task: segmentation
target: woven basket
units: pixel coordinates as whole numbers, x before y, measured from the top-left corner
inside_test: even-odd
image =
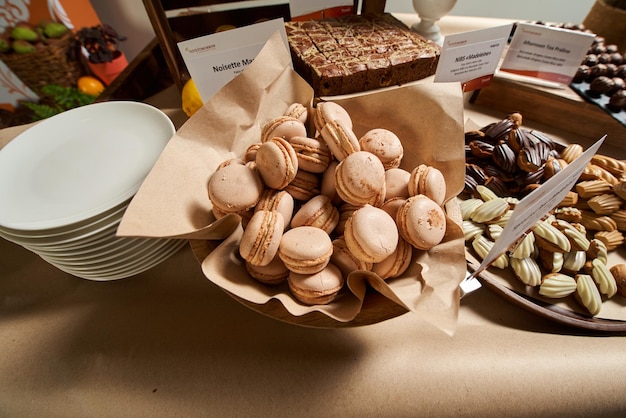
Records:
[[[38,94],[42,86],[49,84],[55,84],[67,87],[75,86],[79,77],[86,74],[84,64],[78,59],[75,60],[69,57],[69,52],[72,45],[73,33],[68,31],[64,36],[47,45],[43,48],[38,49],[34,52],[22,54],[13,52],[0,54],[0,59],[8,66],[10,70],[32,90]]]

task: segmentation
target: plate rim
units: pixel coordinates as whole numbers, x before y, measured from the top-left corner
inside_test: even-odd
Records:
[[[176,131],[174,124],[170,118],[161,110],[151,105],[142,102],[128,101],[118,101],[98,102],[83,106],[74,108],[41,121],[22,132],[0,150],[0,155],[14,152],[13,148],[21,146],[22,141],[29,141],[31,136],[46,128],[48,124],[62,123],[66,119],[88,112],[92,112],[96,109],[106,107],[117,109],[124,108],[142,109],[146,115],[151,115],[154,121],[158,121],[168,132],[164,134],[163,145],[160,154]],[[98,215],[103,212],[131,198],[139,189],[145,178],[143,178],[126,190],[118,194],[107,201],[83,211],[67,216],[51,219],[32,221],[19,221],[3,219],[0,212],[0,227],[31,232],[48,229],[62,228]],[[156,163],[156,159],[152,164]]]

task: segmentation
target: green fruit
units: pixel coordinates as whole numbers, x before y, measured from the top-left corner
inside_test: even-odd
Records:
[[[54,22],[50,22],[44,26],[43,30],[45,35],[50,38],[59,38],[65,34],[69,30],[66,26],[60,23]]]
[[[31,28],[24,26],[17,26],[12,29],[11,33],[11,37],[16,40],[33,41],[37,40],[39,37],[36,31]]]
[[[23,40],[16,40],[12,43],[12,47],[15,52],[23,54],[27,53],[31,53],[35,51],[36,47],[32,44],[27,41]]]
[[[9,40],[8,40],[4,37],[0,37],[0,52],[5,53],[3,52],[7,52],[11,49],[11,45]]]

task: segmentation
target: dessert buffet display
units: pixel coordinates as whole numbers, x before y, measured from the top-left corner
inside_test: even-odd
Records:
[[[494,261],[491,270],[508,271],[510,276],[525,293],[544,301],[564,301],[573,311],[580,311],[590,316],[603,316],[603,303],[614,298],[626,298],[626,265],[622,256],[610,256],[623,250],[626,213],[624,206],[626,182],[626,163],[611,157],[599,154],[592,157],[576,184],[559,205],[522,236],[514,246]],[[466,180],[461,202],[465,239],[469,253],[481,260],[486,256],[514,210],[516,203],[570,163],[584,151],[580,144],[560,145],[541,132],[522,128],[522,116],[517,112],[502,120],[479,129],[466,132]]]
[[[426,39],[389,14],[375,15],[366,14],[316,20],[286,22],[285,25],[295,69],[313,88],[318,96],[332,96],[359,92],[406,83],[434,75],[441,50],[434,42]]]

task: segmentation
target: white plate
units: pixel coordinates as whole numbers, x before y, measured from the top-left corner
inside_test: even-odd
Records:
[[[56,267],[65,272],[81,278],[97,281],[108,281],[121,279],[136,275],[149,269],[159,264],[180,250],[187,242],[186,240],[180,240],[176,239],[171,241],[168,245],[157,252],[136,260],[131,264],[115,269],[109,269],[105,271],[97,272],[80,272],[66,266],[58,265]],[[49,264],[55,265],[53,262]]]
[[[55,263],[62,264],[77,271],[90,271],[114,268],[132,264],[134,260],[159,251],[170,243],[168,240],[160,239],[151,239],[130,248],[124,248],[113,255],[105,258],[85,259],[70,259],[62,257],[51,257],[40,254],[41,257],[48,261],[54,261]]]
[[[166,144],[175,132],[174,125],[164,113],[152,106],[138,102],[112,101],[84,106],[67,111],[45,120],[25,131],[0,150],[0,225],[9,228],[27,231],[55,228],[78,222],[108,210],[134,195],[158,158]]]
[[[106,222],[111,222],[115,219],[121,219],[132,198],[131,198],[95,216],[86,219],[80,222],[70,224],[61,228],[32,230],[33,231],[18,230],[0,226],[0,232],[6,235],[14,237],[19,240],[32,239],[34,243],[40,240],[62,240],[71,234],[75,234],[85,233],[98,227]]]

